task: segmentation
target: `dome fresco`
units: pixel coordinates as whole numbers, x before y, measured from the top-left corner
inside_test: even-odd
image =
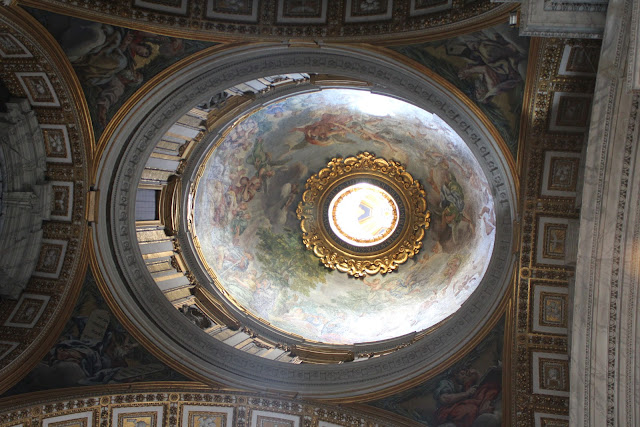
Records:
[[[495,235],[495,213],[490,187],[480,166],[462,139],[439,117],[400,100],[363,91],[347,89],[326,89],[321,91],[294,95],[261,108],[244,117],[219,141],[214,141],[209,155],[201,166],[193,210],[194,232],[200,255],[215,279],[241,307],[275,327],[314,341],[337,344],[349,344],[387,339],[432,327],[454,313],[479,285],[490,261]],[[421,182],[426,192],[432,222],[418,255],[399,267],[397,272],[358,279],[325,268],[302,244],[300,228],[295,212],[308,177],[326,165],[331,158],[351,156],[365,151],[402,163],[413,176]]]

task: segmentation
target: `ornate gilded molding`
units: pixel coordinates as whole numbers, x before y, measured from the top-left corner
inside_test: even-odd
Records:
[[[306,188],[296,212],[301,225],[303,244],[319,258],[326,267],[357,277],[393,271],[419,252],[425,232],[430,223],[430,214],[427,209],[426,194],[420,183],[412,177],[399,162],[378,158],[372,154],[365,152],[355,156],[344,158],[334,158],[322,169],[307,180]],[[328,225],[337,213],[329,211],[329,203],[337,190],[348,184],[365,181],[375,185],[386,185],[396,197],[392,197],[399,206],[400,219],[394,210],[395,230],[388,227],[385,234],[386,240],[372,246],[354,246],[342,240],[333,233]]]

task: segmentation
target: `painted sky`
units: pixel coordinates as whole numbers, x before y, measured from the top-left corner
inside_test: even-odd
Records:
[[[479,285],[489,263],[495,236],[495,216],[490,187],[477,161],[462,139],[439,117],[402,101],[357,90],[327,89],[318,92],[296,95],[256,110],[237,124],[213,151],[205,164],[194,203],[194,224],[205,262],[236,301],[250,312],[277,327],[315,341],[342,344],[382,340],[429,328],[453,314]],[[401,162],[425,188],[432,221],[420,253],[393,273],[358,280],[325,268],[302,244],[300,228],[295,212],[308,177],[326,165],[331,158],[355,155],[363,151]]]

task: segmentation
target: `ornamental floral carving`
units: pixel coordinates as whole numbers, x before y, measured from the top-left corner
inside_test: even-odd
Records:
[[[394,270],[418,253],[422,246],[422,241],[430,222],[430,213],[427,209],[426,194],[421,184],[408,173],[403,165],[396,161],[379,158],[367,151],[354,156],[343,158],[334,158],[322,169],[307,180],[304,193],[296,211],[300,223],[304,245],[316,255],[326,267],[357,277],[362,277],[379,273],[383,274]],[[392,197],[397,206],[399,219],[393,232],[381,242],[366,247],[353,245],[337,236],[330,227],[328,218],[331,214],[328,207],[336,194],[342,189],[355,183],[366,183],[382,189]]]

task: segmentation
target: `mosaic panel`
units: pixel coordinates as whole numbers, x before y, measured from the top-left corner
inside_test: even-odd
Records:
[[[32,328],[37,323],[45,309],[50,299],[50,296],[23,293],[7,321],[5,321],[4,326],[24,328]]]
[[[73,189],[74,187],[72,182],[59,182],[55,181],[51,183],[53,196],[52,201],[51,220],[67,221],[71,221],[73,209]]]
[[[96,413],[93,411],[86,411],[84,412],[67,414],[49,418],[43,419],[42,427],[94,427],[94,418],[96,418]]]
[[[133,30],[117,26],[93,22],[36,9],[29,9],[29,13],[40,22],[59,44],[73,67],[80,82],[91,115],[96,141],[113,115],[139,87],[166,68],[191,54],[213,45],[212,43],[163,36],[140,30]],[[177,4],[172,0],[155,0],[146,4],[167,7]],[[148,15],[149,9],[143,9]]]
[[[277,22],[282,23],[315,24],[325,23],[327,14],[327,0],[279,0],[278,5]]]
[[[545,151],[544,168],[541,185],[541,196],[564,197],[576,197],[581,154],[577,153],[552,151]]]
[[[136,407],[117,407],[112,410],[112,427],[157,427],[164,425],[163,420],[164,406],[138,406]]]
[[[533,309],[533,313],[532,330],[536,332],[552,333],[557,334],[567,334],[568,322],[568,289],[564,286],[547,286],[539,284],[534,284]]]
[[[0,57],[5,58],[30,58],[33,56],[27,49],[16,37],[9,33],[0,33]]]
[[[564,265],[567,252],[567,240],[569,219],[563,218],[541,217],[538,220],[538,228],[537,245],[536,262],[539,264]]]
[[[207,0],[206,17],[216,19],[223,19],[248,22],[257,22],[258,14],[258,0]]]
[[[60,105],[58,97],[46,73],[40,72],[17,72],[15,74],[19,81],[31,105],[43,107],[59,107]]]
[[[543,258],[564,259],[565,253],[565,246],[567,230],[567,226],[565,224],[549,223],[544,223],[544,233]]]
[[[550,121],[549,126],[549,131],[576,132],[585,132],[588,127],[590,115],[592,99],[592,95],[560,92],[555,92],[553,96]]]
[[[196,405],[184,405],[182,408],[183,413],[182,420],[182,427],[234,427],[233,414],[233,408],[231,407]]]
[[[164,365],[143,347],[137,341],[116,319],[107,306],[91,274],[87,274],[84,284],[70,318],[58,338],[43,358],[21,381],[8,391],[5,395],[15,395],[57,388],[91,385],[129,383],[157,381],[185,381],[185,377]]]
[[[504,330],[504,321],[500,321],[480,343],[450,368],[419,385],[405,391],[383,399],[374,401],[367,404],[410,418],[419,423],[430,426],[483,426],[506,425],[503,418],[508,409],[503,402],[502,377],[503,345],[505,341]]]
[[[251,427],[300,427],[300,416],[297,416],[274,412],[266,411],[257,411],[255,410],[251,412]]]
[[[533,352],[532,356],[533,380],[533,393],[555,395],[569,397],[569,367],[568,356],[565,354],[551,353]]]
[[[54,279],[58,278],[60,274],[67,249],[68,242],[64,240],[43,239],[39,258],[37,262],[33,275],[39,277]]]
[[[530,40],[525,37],[520,37],[517,30],[504,23],[478,31],[443,40],[391,47],[396,51],[434,71],[463,92],[486,116],[503,138],[515,160],[518,150],[521,117]]]
[[[47,162],[58,163],[72,163],[72,159],[71,152],[69,134],[66,125],[59,125],[43,124],[41,126],[45,147],[46,158]]]
[[[345,22],[364,22],[373,19],[378,20],[387,19],[391,19],[392,15],[392,0],[347,0],[346,5]]]
[[[552,293],[541,292],[540,296],[541,318],[537,320],[542,324],[547,325],[554,324],[566,326],[567,321],[566,314],[566,299],[562,296]]]

